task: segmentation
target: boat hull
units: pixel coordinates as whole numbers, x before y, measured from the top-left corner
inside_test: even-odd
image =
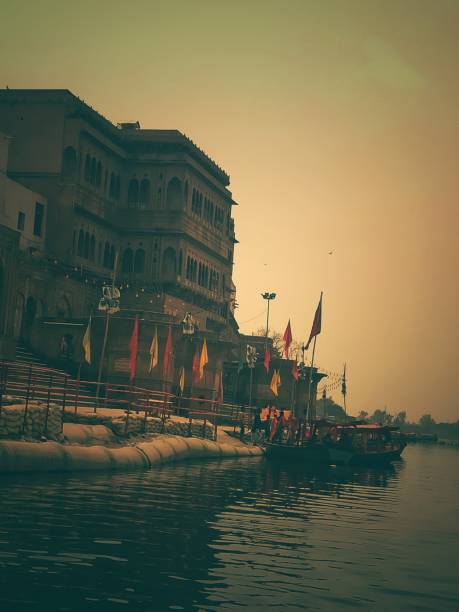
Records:
[[[329,454],[327,448],[321,444],[306,444],[298,445],[278,444],[266,443],[264,446],[266,457],[277,461],[294,462],[301,462],[307,464],[329,464]]]
[[[404,446],[398,449],[385,451],[361,453],[333,448],[329,448],[330,463],[338,465],[378,466],[379,465],[384,465],[396,460],[400,459]]]

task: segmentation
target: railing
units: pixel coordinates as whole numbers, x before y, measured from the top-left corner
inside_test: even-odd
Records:
[[[5,402],[6,395],[24,400],[24,408],[22,434],[26,428],[27,414],[31,402],[39,401],[46,406],[45,424],[42,435],[47,435],[47,425],[51,407],[59,406],[61,413],[61,431],[66,414],[93,413],[103,410],[105,414],[126,415],[125,432],[127,432],[130,415],[143,413],[145,432],[148,416],[159,417],[164,426],[166,420],[175,415],[188,417],[191,431],[192,419],[199,419],[204,422],[203,429],[208,424],[212,426],[216,437],[218,425],[223,422],[242,429],[251,421],[251,409],[247,406],[223,403],[201,397],[177,395],[166,390],[166,382],[162,383],[164,390],[157,390],[131,385],[104,383],[98,387],[96,382],[72,377],[67,373],[49,368],[9,361],[0,361],[0,418]]]

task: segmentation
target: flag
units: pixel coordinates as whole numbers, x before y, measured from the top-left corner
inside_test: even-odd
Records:
[[[155,327],[155,332],[153,337],[152,340],[150,348],[150,363],[149,372],[150,372],[155,368],[158,363],[158,344],[157,327]]]
[[[179,384],[180,394],[183,395],[184,388],[185,384],[185,368],[182,366],[179,371]]]
[[[271,381],[270,388],[274,395],[278,397],[278,389],[280,378],[280,376],[277,370],[274,370]]]
[[[221,371],[216,373],[215,377],[215,381],[216,393],[215,402],[219,404],[223,403],[224,398],[223,385],[222,377],[222,373]]]
[[[308,350],[310,344],[313,338],[319,334],[320,334],[321,330],[322,306],[322,292],[320,298],[315,314],[311,330],[309,339],[304,350]]]
[[[169,362],[170,356],[172,352],[172,329],[171,325],[169,325],[167,338],[164,351],[163,372],[165,378],[167,378],[169,369]]]
[[[268,374],[269,371],[270,363],[270,350],[267,346],[265,350],[264,362],[264,366]]]
[[[293,364],[292,371],[292,375],[295,381],[298,381],[299,377],[299,374],[298,365],[296,361]]]
[[[197,382],[198,378],[199,368],[199,359],[200,357],[199,348],[197,344],[196,347],[195,353],[193,359],[192,366],[193,382]]]
[[[288,360],[289,352],[289,348],[292,342],[292,334],[291,330],[290,319],[289,320],[283,337],[284,343],[284,355]]]
[[[342,387],[341,391],[343,396],[345,396],[347,392],[346,370],[346,364],[344,364],[344,369],[342,379]]]
[[[281,381],[280,370],[278,370],[277,373],[277,386],[280,387],[281,385]]]
[[[136,371],[136,363],[138,348],[138,316],[136,316],[134,326],[129,345],[130,351],[130,379],[131,383],[134,380]]]
[[[90,316],[86,330],[83,337],[82,342],[84,357],[84,359],[90,366],[91,362],[91,318]]]
[[[200,357],[199,366],[199,379],[201,380],[204,376],[204,368],[208,362],[208,357],[206,339],[204,338]]]

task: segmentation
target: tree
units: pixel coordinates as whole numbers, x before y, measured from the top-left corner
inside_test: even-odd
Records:
[[[406,421],[406,411],[402,411],[398,413],[394,417],[393,421],[393,425],[397,426],[399,427],[404,425]]]
[[[419,424],[421,428],[427,430],[432,429],[435,425],[435,421],[430,414],[424,414],[419,420]]]
[[[361,420],[364,421],[368,415],[368,412],[363,410],[361,410],[357,416],[357,420]]]
[[[325,399],[318,399],[316,402],[316,414],[318,418],[333,418],[337,421],[345,421],[346,415],[344,409],[339,405],[334,402],[332,398],[327,398]]]

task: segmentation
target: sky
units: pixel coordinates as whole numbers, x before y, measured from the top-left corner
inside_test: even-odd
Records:
[[[234,275],[239,306],[236,315],[242,332],[250,333],[265,325],[267,307],[260,294],[266,290],[278,294],[271,307],[270,328],[283,332],[290,317],[294,338],[302,343],[308,336],[321,290],[324,294],[322,332],[317,340],[316,363],[327,371],[340,372],[347,362],[348,384],[347,406],[351,414],[387,408],[391,414],[405,409],[411,421],[428,412],[437,420],[459,420],[459,291],[458,215],[459,172],[459,2],[446,0],[326,0],[164,1],[150,0],[80,2],[0,0],[1,87],[17,88],[68,88],[112,121],[139,120],[144,128],[178,129],[190,137],[230,174],[237,234]]]

